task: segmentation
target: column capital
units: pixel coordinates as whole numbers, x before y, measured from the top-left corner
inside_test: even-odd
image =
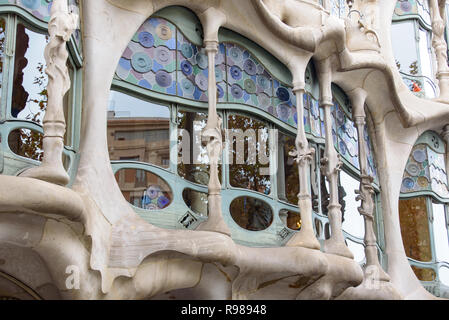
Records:
[[[218,52],[218,41],[214,40],[205,40],[203,41],[205,49],[207,53],[211,52],[216,53]]]
[[[305,82],[303,81],[297,81],[293,82],[293,87],[292,92],[296,94],[298,91],[298,93],[305,92]]]

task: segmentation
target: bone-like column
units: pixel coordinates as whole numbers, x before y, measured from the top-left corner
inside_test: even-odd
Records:
[[[209,159],[209,163],[210,169],[209,173],[208,194],[208,220],[200,225],[199,230],[212,231],[218,232],[230,235],[230,231],[223,219],[222,211],[221,186],[219,179],[218,163],[223,150],[222,139],[222,121],[219,117],[216,110],[217,96],[217,90],[215,78],[215,56],[218,51],[218,41],[213,40],[205,41],[205,45],[208,58],[208,118],[206,126],[203,132],[202,136],[207,139],[207,151]]]
[[[341,206],[338,200],[338,177],[342,164],[334,146],[332,134],[332,125],[331,108],[333,105],[331,85],[331,71],[329,58],[321,61],[317,64],[319,84],[320,86],[320,107],[324,109],[325,127],[325,152],[324,156],[321,160],[321,169],[329,182],[330,192],[329,198],[328,213],[331,229],[331,235],[329,239],[325,240],[324,245],[325,252],[347,257],[352,259],[353,255],[346,245],[344,241],[342,230],[342,217]]]
[[[432,36],[432,45],[435,51],[437,63],[437,72],[436,76],[439,81],[440,94],[438,99],[446,102],[449,101],[449,69],[447,61],[447,46],[444,35],[445,35],[445,1],[440,1],[440,5],[438,0],[429,0],[431,14]]]
[[[298,166],[299,176],[299,184],[298,205],[301,217],[301,230],[291,238],[287,244],[287,246],[298,246],[319,249],[320,245],[313,230],[312,221],[312,201],[309,186],[308,175],[310,171],[310,166],[315,152],[314,148],[310,148],[306,137],[303,118],[304,118],[303,102],[304,88],[304,82],[298,83],[294,83],[293,91],[296,97],[297,113],[297,134],[295,142],[296,150],[291,153],[291,155],[296,157],[296,161]]]
[[[376,238],[373,227],[374,221],[374,199],[373,201],[374,190],[372,184],[374,178],[367,173],[367,156],[366,145],[364,137],[365,122],[366,116],[364,108],[366,97],[366,93],[363,89],[359,88],[353,91],[351,95],[353,116],[358,135],[359,162],[361,175],[361,178],[359,190],[354,190],[358,195],[355,200],[361,200],[361,204],[358,209],[359,213],[363,216],[365,225],[365,237],[364,237],[366,261],[365,276],[370,276],[376,280],[389,281],[390,277],[386,274],[380,265],[378,258],[376,243]]]
[[[26,170],[20,175],[42,180],[61,185],[66,185],[69,181],[69,177],[63,166],[62,159],[62,154],[64,143],[64,135],[66,128],[63,107],[63,97],[70,88],[70,78],[66,64],[68,56],[66,44],[77,25],[77,16],[74,14],[68,14],[67,0],[54,0],[52,5],[50,20],[48,26],[48,30],[50,37],[49,42],[45,48],[44,55],[47,66],[45,71],[48,76],[48,83],[47,87],[48,97],[48,101],[43,122],[44,137],[43,138],[43,147],[44,153],[42,162],[40,166]]]

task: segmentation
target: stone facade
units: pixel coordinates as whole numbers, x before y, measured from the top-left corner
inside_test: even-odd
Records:
[[[177,0],[114,0],[76,1],[54,0],[50,10],[38,1],[0,1],[4,35],[2,53],[3,73],[0,127],[0,297],[28,299],[433,299],[449,296],[449,286],[443,278],[449,263],[439,252],[449,251],[448,234],[447,187],[449,112],[445,1],[410,1],[264,0],[193,1]],[[429,50],[429,77],[422,57],[417,63],[417,73],[405,76],[398,66],[391,24],[406,19],[416,6],[416,21],[423,21],[432,40]],[[259,153],[251,165],[226,164],[228,134],[240,128],[258,130],[256,153],[266,141],[265,160]],[[31,65],[37,52],[44,53],[47,91],[40,91],[41,102],[29,90],[26,65]],[[19,43],[16,50],[10,35],[19,33],[21,23],[48,33],[44,51],[20,52],[33,46],[35,36],[28,30],[29,46]],[[425,196],[428,206],[443,205],[441,218],[435,208],[419,221],[415,205],[399,201]],[[431,258],[417,261],[411,252],[423,258],[425,248],[403,234],[407,226],[430,244]],[[188,149],[197,149],[202,160],[182,165],[176,159]],[[23,116],[33,99],[45,106],[43,118]],[[203,138],[190,137],[187,149],[178,130],[191,134],[199,128]],[[436,83],[433,97],[427,96],[426,78]],[[425,160],[415,153],[421,145],[428,146]],[[429,219],[430,236],[419,231]],[[446,237],[436,239],[438,226]],[[352,225],[363,233],[351,235]],[[247,146],[257,136],[244,138]],[[426,278],[426,268],[436,275]],[[427,178],[429,188],[419,184]],[[422,163],[422,173],[415,172]]]

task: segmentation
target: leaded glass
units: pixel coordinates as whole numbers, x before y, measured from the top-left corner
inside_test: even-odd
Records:
[[[208,58],[205,49],[193,44],[179,32],[177,33],[178,49],[178,96],[201,101],[207,101],[208,79]],[[220,74],[219,68],[216,74]]]
[[[401,188],[401,193],[408,193],[422,191],[432,191],[441,197],[445,198],[449,198],[449,192],[445,167],[444,160],[444,154],[436,152],[426,144],[421,143],[414,146],[407,162],[402,181]]]
[[[353,122],[345,112],[341,106],[335,101],[335,108],[336,128],[338,141],[337,144],[337,148],[340,154],[356,168],[359,169],[358,150],[358,144],[357,131],[355,127]]]
[[[274,94],[273,99],[273,112],[270,112],[270,108],[268,111],[273,114],[278,118],[283,121],[295,127],[297,126],[297,116],[295,100],[295,96],[292,91],[292,88],[287,86],[283,84],[279,81],[273,78],[273,90]]]
[[[272,78],[263,65],[247,50],[237,44],[227,43],[226,48],[227,79],[228,83],[229,102],[242,103],[255,106],[272,113],[268,110],[271,104],[272,90]],[[284,115],[285,112],[280,114]]]
[[[39,19],[48,22],[50,18],[50,12],[52,1],[46,0],[0,0],[0,4],[15,4],[29,12],[34,16]]]
[[[176,28],[172,23],[160,18],[150,18],[140,27],[125,50],[119,62],[116,73],[119,78],[126,81],[151,90],[172,95],[176,95]]]

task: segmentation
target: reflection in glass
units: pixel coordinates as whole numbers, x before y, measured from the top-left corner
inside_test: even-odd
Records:
[[[349,249],[350,249],[354,256],[354,260],[359,263],[362,263],[365,259],[365,249],[363,245],[359,243],[357,243],[349,239],[346,239],[346,242]]]
[[[173,198],[172,191],[166,182],[158,176],[148,171],[140,169],[124,168],[126,169],[121,169],[116,172],[115,177],[125,199],[133,205],[140,208],[148,210],[158,210],[163,209],[169,206]]]
[[[440,267],[439,272],[439,277],[441,282],[446,285],[449,286],[449,268],[447,267]]]
[[[436,258],[439,261],[445,261],[449,263],[449,243],[447,226],[448,226],[445,215],[445,206],[442,204],[438,204],[434,203],[432,204],[433,210],[433,229],[435,246]]]
[[[321,238],[321,237],[323,233],[323,231],[322,222],[318,219],[313,220],[315,221],[315,228],[316,236],[317,238]]]
[[[8,137],[8,144],[11,151],[18,155],[35,160],[41,161],[43,156],[43,148],[42,144],[43,140],[43,134],[33,130],[21,128],[11,131]]]
[[[281,209],[283,210],[280,210],[279,215],[284,224],[290,229],[295,230],[299,230],[301,227],[302,222],[301,219],[300,213],[291,211],[285,209]]]
[[[5,52],[6,36],[6,24],[4,19],[0,18],[0,89],[2,88],[3,76],[4,54]],[[1,96],[1,89],[0,91],[0,98]]]
[[[394,54],[399,70],[408,74],[413,74],[414,70],[413,65],[418,62],[417,50],[417,46],[415,36],[415,29],[413,21],[406,21],[402,22],[398,22],[391,25],[391,34],[393,50]]]
[[[170,144],[169,139],[169,107],[152,103],[115,91],[111,91],[110,100],[108,111],[107,134],[110,160],[131,160],[149,163],[165,168],[169,168],[169,148]]]
[[[205,185],[207,185],[209,181],[209,160],[206,145],[202,143],[202,131],[205,127],[207,122],[207,113],[203,112],[197,112],[179,111],[177,116],[178,118],[178,174],[183,178],[189,181]],[[221,180],[221,167],[219,164],[219,177]]]
[[[278,178],[283,177],[283,181],[279,181],[279,198],[288,202],[295,205],[298,203],[299,183],[299,173],[298,166],[294,159],[294,157],[289,155],[291,151],[295,151],[295,137],[291,136],[288,136],[284,134],[279,134],[279,157],[283,156],[279,160],[279,171]],[[280,171],[283,167],[283,172]]]
[[[248,230],[255,231],[263,230],[267,228],[271,225],[273,218],[273,214],[270,206],[265,202],[257,198],[249,197],[243,196],[245,197],[239,197],[233,200],[230,205],[230,212],[233,219],[239,226],[243,228]]]
[[[228,118],[228,123],[229,161],[229,176],[231,186],[253,190],[261,193],[268,194],[271,192],[271,183],[269,174],[268,129],[265,123],[245,116],[237,115],[230,115]]]
[[[207,216],[208,214],[208,194],[206,193],[200,192],[189,188],[185,188],[187,189],[184,189],[182,194],[183,198],[184,201],[189,208],[196,213],[203,216]]]
[[[354,191],[359,189],[359,182],[350,176],[344,171],[340,171],[340,185],[344,188],[345,194],[344,199],[345,203],[343,208],[342,206],[343,220],[342,229],[352,235],[363,239],[365,233],[364,224],[364,220],[358,211],[358,207],[360,206],[360,201],[355,200],[357,195]]]
[[[43,118],[47,104],[47,93],[46,88],[48,81],[48,77],[45,73],[46,63],[44,57],[44,49],[47,44],[49,39],[48,35],[40,34],[27,29],[24,25],[18,23],[17,27],[16,44],[14,62],[14,74],[11,113],[14,118],[32,121],[42,125]]]
[[[399,199],[399,213],[402,239],[406,255],[410,258],[420,261],[430,261],[432,257],[430,245],[430,239],[426,201],[426,197],[414,197],[416,198],[404,199]]]
[[[411,266],[411,267],[415,274],[418,279],[422,281],[434,281],[436,278],[436,274],[434,270],[433,269],[421,268],[415,266]]]

